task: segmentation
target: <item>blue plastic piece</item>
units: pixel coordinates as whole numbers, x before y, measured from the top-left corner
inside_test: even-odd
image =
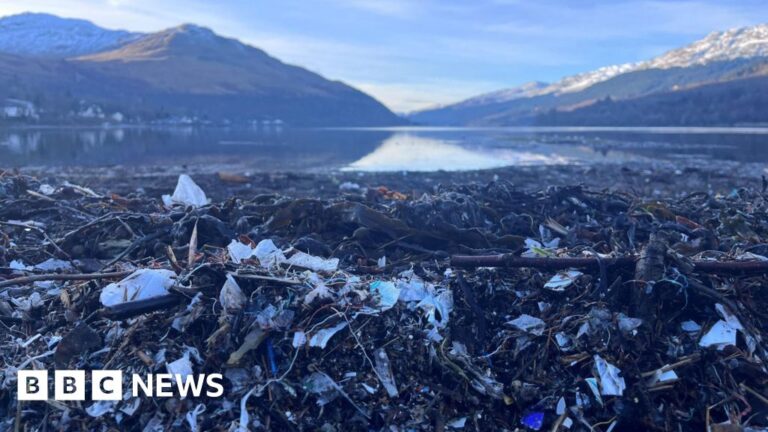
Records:
[[[533,430],[539,430],[543,427],[544,413],[542,412],[531,412],[523,417],[521,420],[521,424]]]

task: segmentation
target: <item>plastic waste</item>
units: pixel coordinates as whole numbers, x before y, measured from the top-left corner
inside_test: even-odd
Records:
[[[335,271],[338,269],[339,259],[335,258],[327,259],[311,255],[299,251],[288,257],[287,264],[320,272],[321,271],[330,273]]]
[[[49,272],[56,271],[62,271],[73,270],[74,268],[70,262],[58,259],[53,258],[49,258],[49,259],[40,263],[35,265],[35,269]]]
[[[396,287],[395,283],[388,281],[375,281],[370,284],[370,291],[379,296],[379,307],[382,311],[386,311],[394,306],[399,299],[401,290]]]
[[[208,204],[208,199],[204,191],[186,174],[181,174],[178,179],[173,195],[162,195],[163,202],[166,206],[179,205],[198,207],[204,206]]]
[[[511,321],[507,322],[507,324],[518,329],[529,333],[538,336],[542,335],[546,327],[546,323],[540,319],[526,314],[522,314],[517,318]]]
[[[448,428],[457,429],[462,429],[466,426],[467,417],[459,417],[461,418],[454,419],[447,422],[446,425]]]
[[[559,292],[565,291],[565,287],[566,288],[574,283],[583,273],[579,271],[573,270],[567,270],[569,271],[560,272],[551,278],[543,287],[549,290]]]
[[[186,381],[193,373],[192,363],[191,362],[188,353],[185,353],[182,357],[166,365],[167,372],[175,376],[179,374],[182,378],[182,381]]]
[[[607,396],[622,396],[626,386],[624,378],[620,376],[621,370],[606,361],[599,355],[594,355],[595,368],[600,387],[600,394]]]
[[[333,327],[322,329],[318,331],[310,338],[309,343],[309,347],[318,347],[324,349],[331,338],[337,333],[343,329],[347,327],[347,323],[344,321]]]
[[[285,262],[286,258],[281,249],[278,248],[271,239],[264,239],[257,244],[252,255],[259,259],[262,267],[271,268],[279,265]]]
[[[242,309],[245,305],[247,301],[246,297],[232,275],[227,274],[225,282],[219,294],[219,301],[226,312],[234,313]]]
[[[377,373],[377,376],[381,382],[390,398],[397,397],[398,391],[391,368],[389,357],[384,349],[380,348],[374,352],[374,357],[375,369]]]
[[[103,306],[109,307],[123,303],[151,298],[168,294],[168,289],[174,285],[176,275],[173,271],[162,269],[140,269],[118,282],[112,283],[103,288],[100,295],[100,300]]]
[[[544,412],[536,411],[537,412],[532,412],[525,415],[521,420],[521,424],[525,426],[530,429],[538,431],[542,428],[544,419]]]
[[[704,334],[700,340],[699,345],[703,347],[715,346],[719,351],[730,345],[736,345],[736,337],[738,331],[745,331],[737,317],[728,312],[722,304],[716,304],[715,307],[717,311],[723,319],[718,321]],[[750,341],[748,335],[744,335],[748,340],[748,344]]]

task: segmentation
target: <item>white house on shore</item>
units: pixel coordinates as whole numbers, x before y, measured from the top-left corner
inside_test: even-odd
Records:
[[[9,98],[4,100],[2,106],[2,111],[1,109],[0,114],[3,118],[10,119],[38,119],[39,115],[33,103],[28,101],[17,99],[13,99]]]

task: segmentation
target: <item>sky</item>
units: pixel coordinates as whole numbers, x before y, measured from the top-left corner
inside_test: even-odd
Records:
[[[223,35],[236,38],[255,46],[286,62],[306,67],[328,78],[343,81],[371,94],[396,112],[406,112],[454,102],[486,92],[512,87],[531,81],[553,82],[565,76],[609,65],[643,60],[694,41],[713,31],[768,22],[768,3],[764,0],[623,0],[601,1],[574,0],[169,0],[0,0],[0,16],[28,11],[53,13],[62,16],[88,19],[104,27],[149,32],[187,23],[206,26]]]

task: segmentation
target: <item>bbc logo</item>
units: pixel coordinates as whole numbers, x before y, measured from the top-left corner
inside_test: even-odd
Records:
[[[62,401],[84,401],[86,397],[85,391],[86,383],[85,370],[55,370],[54,375],[54,399]],[[17,387],[18,401],[44,401],[49,399],[48,370],[19,370],[17,377]],[[122,372],[118,370],[92,370],[91,375],[91,400],[122,400],[122,392],[123,383]]]
[[[158,374],[149,374],[143,377],[137,374],[132,374],[130,387],[132,396],[159,397],[172,397],[176,394],[183,398],[188,396],[197,397],[204,395],[208,397],[221,397],[224,391],[223,382],[223,375],[219,373],[190,375],[160,373]],[[86,372],[82,370],[54,370],[54,400],[69,401],[86,401]],[[123,400],[123,372],[118,370],[92,370],[90,374],[91,382],[91,400],[98,401]],[[49,374],[47,370],[19,370],[17,374],[17,393],[19,401],[44,401],[49,399]]]

